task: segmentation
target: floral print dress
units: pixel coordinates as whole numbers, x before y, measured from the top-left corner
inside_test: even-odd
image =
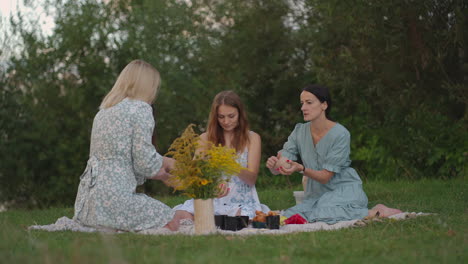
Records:
[[[111,228],[119,230],[136,231],[164,226],[172,219],[173,215],[171,208],[159,201],[140,193],[136,193],[136,186],[144,183],[146,178],[154,176],[162,166],[163,158],[156,150],[151,141],[154,125],[154,121],[151,106],[144,102],[127,98],[114,106],[100,110],[95,117],[93,124],[89,159],[85,170],[81,177],[75,204],[74,220],[86,226]]]

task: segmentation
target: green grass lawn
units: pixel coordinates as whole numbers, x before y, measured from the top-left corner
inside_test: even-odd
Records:
[[[426,263],[468,263],[468,216],[467,199],[468,185],[464,179],[446,181],[434,180],[383,182],[366,182],[364,186],[369,198],[369,206],[382,203],[408,211],[437,213],[437,215],[421,217],[402,221],[393,221],[375,222],[365,227],[355,228],[333,231],[324,231],[283,235],[229,236],[216,235],[204,236],[152,236],[127,233],[123,234],[111,234],[60,232],[28,231],[27,226],[34,224],[50,224],[63,215],[70,217],[74,214],[72,208],[55,208],[44,210],[14,210],[0,213],[0,263],[239,263]],[[259,195],[262,202],[268,204],[273,209],[282,209],[295,205],[291,189],[260,189]],[[178,204],[186,198],[170,196],[157,198],[171,206]]]

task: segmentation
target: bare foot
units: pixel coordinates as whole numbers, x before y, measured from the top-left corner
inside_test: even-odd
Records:
[[[173,218],[174,219],[179,219],[179,221],[185,219],[187,219],[194,220],[194,216],[190,213],[186,211],[178,210],[177,210]]]
[[[164,228],[166,228],[172,231],[177,231],[179,228],[180,224],[179,219],[174,219],[169,222],[169,223],[164,226]]]
[[[194,218],[192,214],[186,211],[178,210],[177,210],[174,215],[173,219],[163,227],[167,228],[172,231],[176,231],[179,229],[180,225],[180,221],[184,219],[188,219],[193,220]]]
[[[369,211],[369,216],[373,216],[386,217],[400,213],[402,213],[402,211],[398,209],[392,208],[390,208],[382,204],[378,204],[370,210]]]

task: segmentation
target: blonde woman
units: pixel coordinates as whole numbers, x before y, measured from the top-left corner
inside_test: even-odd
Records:
[[[130,231],[138,231],[151,228],[165,227],[175,231],[178,227],[178,221],[171,221],[174,215],[171,208],[159,201],[145,195],[135,192],[136,186],[144,183],[146,179],[166,180],[168,175],[166,172],[174,166],[174,160],[159,155],[151,142],[154,126],[154,121],[151,106],[156,97],[160,81],[159,73],[153,66],[141,60],[134,60],[127,65],[120,74],[114,86],[102,101],[99,112],[95,116],[92,129],[89,159],[85,170],[81,177],[75,204],[74,220],[84,225],[94,227]]]

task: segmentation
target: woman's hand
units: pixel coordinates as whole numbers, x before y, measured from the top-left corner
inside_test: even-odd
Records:
[[[164,182],[168,180],[172,175],[171,176],[170,172],[175,166],[175,161],[173,158],[163,157],[163,163],[160,169],[155,176],[154,176],[149,179],[160,180]]]
[[[278,171],[274,169],[276,165],[276,164],[279,160],[280,156],[281,158],[281,153],[278,153],[278,156],[273,156],[269,157],[266,163],[266,167],[269,168],[271,173],[275,175],[279,174],[278,173]]]
[[[167,169],[165,170],[169,172],[174,169],[175,167],[176,160],[172,158],[166,157],[162,157],[164,158],[163,161],[163,167]]]
[[[165,169],[167,168],[162,167],[161,168],[157,173],[156,175],[150,178],[150,179],[157,180],[165,181],[171,177],[171,174]]]
[[[290,175],[295,172],[302,171],[304,166],[296,162],[289,160],[286,162],[291,165],[289,168],[284,167],[282,166],[278,168],[278,172],[283,175]]]
[[[220,184],[218,187],[219,189],[217,193],[217,198],[221,198],[227,196],[229,194],[230,190],[230,189],[227,184]]]

